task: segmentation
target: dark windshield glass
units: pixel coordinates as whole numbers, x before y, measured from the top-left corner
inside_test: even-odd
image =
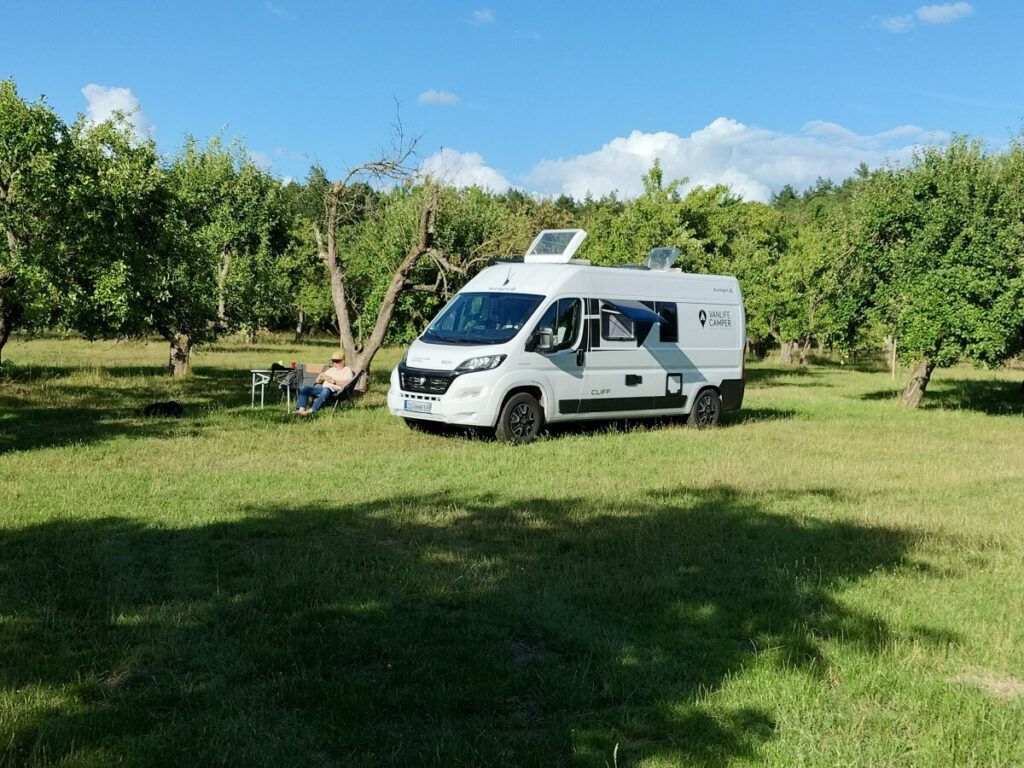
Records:
[[[433,343],[466,344],[497,344],[506,342],[515,337],[539,305],[543,298],[539,295],[506,293],[482,293],[460,293],[442,312],[422,335],[421,340]]]

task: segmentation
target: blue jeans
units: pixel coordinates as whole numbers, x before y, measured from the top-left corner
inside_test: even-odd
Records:
[[[300,388],[296,404],[297,409],[302,409],[306,407],[308,402],[311,397],[315,398],[311,407],[312,412],[318,411],[324,404],[333,391],[323,385],[313,385],[305,385]]]

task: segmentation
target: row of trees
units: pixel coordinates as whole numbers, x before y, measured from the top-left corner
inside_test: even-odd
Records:
[[[909,167],[859,171],[840,185],[823,181],[803,193],[785,187],[770,204],[743,201],[724,187],[697,188],[684,195],[685,179],[665,180],[657,162],[644,179],[644,192],[635,199],[538,199],[514,190],[498,196],[475,188],[456,190],[414,176],[414,145],[396,128],[393,149],[333,180],[316,167],[304,182],[285,185],[254,163],[239,143],[187,141],[175,156],[161,159],[151,142],[138,140],[123,120],[66,125],[43,101],[25,102],[11,81],[0,82],[0,227],[0,353],[12,330],[64,326],[92,338],[159,334],[169,343],[169,371],[184,372],[192,348],[225,332],[253,333],[261,328],[335,332],[353,364],[365,371],[382,344],[408,342],[444,302],[491,257],[520,254],[541,228],[584,227],[591,234],[580,255],[598,264],[636,264],[652,246],[680,247],[683,270],[737,274],[744,290],[751,347],[756,354],[778,346],[785,361],[803,362],[814,347],[848,353],[861,348],[882,349],[915,368],[904,397],[911,406],[919,402],[934,368],[963,358],[994,366],[1021,352],[1024,336],[1024,151],[1018,143],[994,155],[964,138],[924,152]]]

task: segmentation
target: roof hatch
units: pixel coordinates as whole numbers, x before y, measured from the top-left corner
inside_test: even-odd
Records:
[[[564,229],[560,230],[542,230],[531,244],[524,257],[525,263],[568,263],[587,236],[586,231],[581,229]]]
[[[645,260],[645,265],[649,270],[666,271],[672,267],[680,252],[679,248],[671,247],[656,247],[652,248]]]

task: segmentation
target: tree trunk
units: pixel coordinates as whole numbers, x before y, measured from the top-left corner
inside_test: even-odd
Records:
[[[336,229],[338,225],[339,206],[346,189],[345,183],[339,181],[331,185],[325,196],[325,217],[322,223],[324,232],[316,223],[313,228],[318,248],[319,258],[324,261],[329,271],[332,301],[335,311],[340,343],[348,361],[353,361],[355,357],[354,344],[345,293],[345,275],[337,254]]]
[[[192,343],[190,339],[186,334],[176,333],[170,338],[170,353],[168,371],[170,376],[175,377],[183,375],[187,373],[189,369],[189,360]]]
[[[402,261],[394,271],[381,303],[373,330],[356,358],[356,366],[367,374],[356,384],[356,391],[363,393],[368,388],[370,363],[383,344],[388,326],[399,296],[406,283],[409,273],[416,264],[418,260],[432,249],[435,230],[437,207],[437,196],[432,194],[421,212],[417,241],[411,245]]]
[[[298,310],[298,316],[293,343],[300,343],[303,338],[305,314],[304,310],[301,306]]]
[[[807,338],[799,350],[799,364],[802,366],[807,366],[811,347],[811,342],[810,338]]]
[[[217,320],[218,329],[223,330],[227,328],[226,305],[226,284],[231,258],[230,251],[225,250],[222,255],[217,281],[218,297]]]
[[[2,364],[2,353],[11,332],[11,324],[7,316],[2,298],[0,298],[0,364]]]
[[[795,342],[783,341],[780,345],[780,361],[784,364],[790,365],[794,363],[793,356],[797,346]]]
[[[917,363],[905,388],[900,402],[905,406],[915,408],[919,405],[924,395],[935,366],[934,360],[924,359]]]
[[[404,258],[395,269],[381,303],[372,332],[362,347],[357,344],[353,336],[345,295],[345,274],[337,256],[335,230],[337,219],[337,204],[344,189],[337,182],[328,193],[326,208],[327,215],[324,222],[326,233],[321,233],[318,227],[314,229],[321,257],[328,267],[331,281],[331,292],[339,330],[340,342],[349,367],[366,374],[356,384],[355,391],[361,394],[368,388],[370,366],[375,355],[383,344],[387,329],[399,296],[405,286],[409,273],[421,257],[432,252],[437,209],[437,199],[435,194],[429,198],[421,213],[417,241],[410,245]]]
[[[761,339],[754,341],[748,335],[747,340],[747,345],[750,355],[751,355],[758,360],[763,360],[768,352],[769,342],[763,339]]]
[[[891,372],[891,379],[895,380],[897,364],[897,341],[895,337],[891,336],[886,336],[884,340],[883,346],[887,360],[889,364]]]

